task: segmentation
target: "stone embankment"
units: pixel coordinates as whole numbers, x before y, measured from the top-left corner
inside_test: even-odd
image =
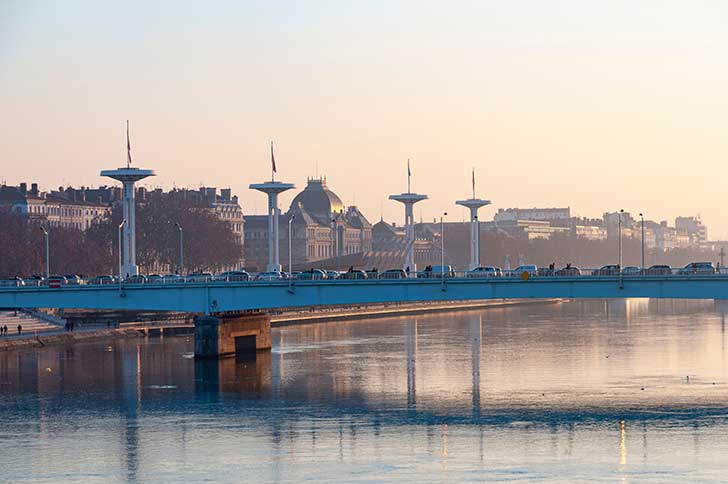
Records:
[[[0,351],[4,351],[29,348],[41,348],[46,346],[50,346],[71,344],[88,341],[96,341],[108,339],[127,338],[132,338],[137,337],[141,334],[137,330],[121,329],[105,329],[101,330],[89,330],[74,332],[28,333],[24,335],[0,338]]]
[[[60,330],[34,333],[26,332],[22,335],[12,335],[0,338],[0,351],[27,348],[39,348],[45,346],[71,344],[79,342],[121,338],[131,338],[149,335],[192,333],[194,314],[171,313],[158,313],[154,316],[145,312],[141,318],[127,313],[113,323],[111,314],[89,313],[88,318],[84,318],[82,312],[78,311],[69,316],[81,329],[77,331],[67,332]],[[486,300],[462,302],[454,301],[431,303],[395,303],[340,307],[316,307],[304,309],[291,309],[271,313],[271,327],[280,326],[339,321],[416,315],[437,312],[495,309],[541,304],[553,304],[565,301],[565,299],[533,299],[531,300]],[[104,324],[118,327],[103,328]],[[121,316],[117,312],[113,316]]]

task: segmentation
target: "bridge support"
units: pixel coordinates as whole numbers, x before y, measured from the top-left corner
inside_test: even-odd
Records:
[[[270,325],[270,315],[263,313],[249,313],[244,314],[209,316],[211,315],[197,316],[194,321],[195,327],[195,358],[208,358],[270,350],[271,346]]]

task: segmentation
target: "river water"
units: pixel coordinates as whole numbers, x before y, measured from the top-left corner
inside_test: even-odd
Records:
[[[95,343],[0,354],[0,482],[415,482],[726,482],[728,478],[728,360],[724,308],[712,301],[600,300],[286,327],[273,330],[273,350],[252,360],[194,361],[192,337],[182,336]]]

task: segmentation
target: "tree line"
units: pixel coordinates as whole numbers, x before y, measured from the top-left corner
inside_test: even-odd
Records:
[[[197,206],[174,191],[160,197],[138,205],[136,212],[137,238],[137,262],[142,273],[177,271],[179,266],[179,232],[176,223],[183,227],[185,272],[209,270],[216,272],[229,267],[235,267],[242,257],[242,244],[229,222],[218,219],[208,208]],[[84,231],[61,227],[46,227],[49,233],[50,270],[51,274],[76,274],[87,276],[118,273],[118,227],[122,220],[121,207],[113,209],[111,216]],[[26,216],[2,208],[0,212],[0,277],[27,277],[34,274],[43,274],[45,265],[45,244],[40,221],[29,222]]]

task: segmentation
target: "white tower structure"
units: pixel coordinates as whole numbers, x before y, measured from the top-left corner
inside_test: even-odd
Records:
[[[470,270],[480,266],[480,235],[478,213],[479,208],[490,204],[491,200],[477,199],[475,195],[475,175],[473,169],[472,182],[472,198],[470,199],[456,201],[456,204],[470,208]]]
[[[281,271],[279,252],[279,219],[280,211],[278,207],[278,194],[290,189],[296,188],[294,184],[275,181],[276,166],[273,151],[273,145],[271,141],[271,154],[272,172],[271,181],[257,184],[250,184],[249,188],[263,192],[268,195],[268,260],[267,271]]]
[[[390,195],[388,199],[397,201],[403,204],[405,208],[405,225],[406,247],[405,258],[403,267],[406,271],[408,267],[412,274],[416,272],[416,267],[414,257],[414,245],[415,241],[414,224],[414,213],[413,208],[415,203],[427,199],[427,195],[411,193],[411,172],[408,158],[407,170],[408,168],[408,189],[406,193]]]
[[[138,275],[138,268],[136,264],[135,206],[135,183],[140,180],[155,175],[154,170],[149,170],[131,167],[131,151],[129,139],[129,129],[127,120],[127,167],[113,170],[102,170],[99,175],[112,178],[123,183],[123,217],[125,221],[123,229],[123,237],[121,261],[121,272],[120,277],[128,277]]]

